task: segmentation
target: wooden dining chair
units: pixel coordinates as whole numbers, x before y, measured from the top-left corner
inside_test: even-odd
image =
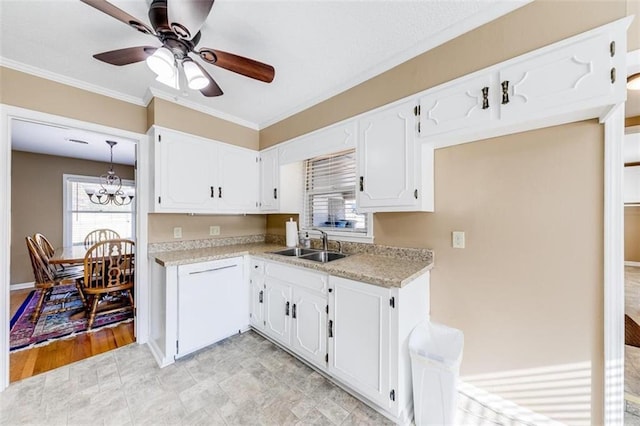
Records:
[[[87,308],[89,316],[88,329],[92,328],[96,318],[100,302],[104,300],[106,306],[100,309],[100,313],[113,313],[127,311],[133,312],[134,306],[133,289],[134,285],[135,265],[134,259],[135,245],[133,241],[125,239],[113,239],[96,243],[87,250],[84,261],[84,277],[82,281],[83,291],[88,300]],[[124,303],[113,304],[111,300],[105,300],[108,296],[124,296]]]
[[[110,229],[98,229],[93,231],[86,235],[84,242],[85,248],[88,248],[99,242],[108,240],[117,239],[121,238],[117,232]]]
[[[70,271],[57,271],[49,264],[47,255],[39,246],[31,236],[26,236],[26,243],[31,262],[35,280],[35,288],[41,290],[40,295],[35,309],[31,319],[33,323],[37,322],[41,315],[44,302],[50,298],[53,288],[58,285],[65,282],[75,282],[82,301],[86,304],[79,281],[84,275],[76,270]],[[68,310],[62,303],[62,308],[50,312],[57,313]],[[68,301],[66,298],[62,301]]]

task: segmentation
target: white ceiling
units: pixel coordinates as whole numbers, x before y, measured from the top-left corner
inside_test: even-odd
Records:
[[[160,46],[156,38],[138,32],[119,21],[77,0],[0,0],[0,61],[3,65],[144,105],[152,94],[258,129],[269,125],[353,86],[439,44],[525,4],[528,0],[217,0],[201,30],[202,37],[198,47],[209,47],[234,53],[273,65],[277,71],[272,84],[262,83],[208,64],[203,64],[226,93],[221,97],[207,98],[195,91],[177,92],[157,82],[144,62],[118,67],[95,60],[92,54],[128,47],[145,45]],[[113,4],[146,23],[149,0],[110,0]]]
[[[35,122],[12,119],[11,124],[11,143],[14,150],[97,161],[110,162],[110,148],[106,141],[108,140],[117,142],[113,149],[113,162],[117,164],[133,165],[135,161],[135,141],[110,135],[85,130]]]
[[[231,52],[271,64],[276,68],[276,76],[272,84],[262,83],[208,64],[203,64],[226,93],[219,98],[207,98],[195,91],[177,92],[154,81],[154,74],[142,63],[118,67],[95,60],[93,54],[121,48],[144,45],[160,45],[155,38],[141,33],[77,0],[0,0],[0,64],[57,81],[145,106],[152,94],[253,128],[260,129],[356,85],[408,59],[525,4],[529,0],[217,0],[201,30],[203,35],[198,47],[210,47]],[[16,122],[12,129],[14,149],[108,162],[107,138],[121,142],[114,149],[114,161],[133,165],[135,148],[133,142],[77,129],[43,128],[42,124]],[[148,0],[110,0],[118,7],[147,23]],[[640,115],[640,92],[630,93],[626,108],[627,115]],[[629,59],[631,69],[640,66],[640,52],[635,52]],[[67,139],[86,140],[88,145],[73,143]]]

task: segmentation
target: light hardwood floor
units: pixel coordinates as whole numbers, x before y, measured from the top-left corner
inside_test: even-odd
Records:
[[[47,345],[14,352],[10,354],[10,382],[14,382],[90,357],[127,345],[135,341],[133,321],[113,327],[106,327],[94,332],[81,334],[71,338],[57,340]],[[13,316],[31,290],[12,290],[10,300],[10,315]]]

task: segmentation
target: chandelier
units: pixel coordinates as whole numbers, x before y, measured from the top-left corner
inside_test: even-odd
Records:
[[[97,191],[92,188],[86,188],[85,190],[91,202],[95,204],[105,205],[110,203],[116,205],[121,206],[130,204],[135,196],[130,192],[125,193],[122,189],[122,183],[120,177],[116,175],[113,169],[113,147],[118,143],[114,141],[105,141],[110,146],[111,156],[110,167],[106,174],[100,175],[100,187]]]

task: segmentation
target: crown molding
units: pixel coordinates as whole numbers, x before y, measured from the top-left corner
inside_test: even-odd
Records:
[[[436,47],[445,43],[459,36],[494,20],[532,2],[534,0],[513,0],[511,1],[498,1],[496,5],[461,21],[418,43],[362,73],[348,80],[334,86],[322,94],[300,104],[259,124],[259,128],[263,129],[279,122],[354,87]]]
[[[260,128],[258,124],[224,112],[216,109],[204,106],[186,99],[181,98],[154,87],[149,87],[147,90],[143,99],[146,105],[148,105],[154,97],[176,104],[180,105],[185,107],[232,123],[258,131]]]
[[[0,56],[0,66],[6,67],[11,69],[59,83],[98,94],[109,97],[140,106],[145,106],[142,99],[115,91],[79,80],[36,67],[19,62]]]

